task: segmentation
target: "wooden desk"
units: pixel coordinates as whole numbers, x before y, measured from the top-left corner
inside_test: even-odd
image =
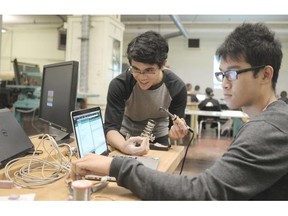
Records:
[[[63,200],[63,201],[67,200],[69,194],[65,177],[59,180],[44,187],[35,189],[29,189],[25,188],[17,189],[19,188],[7,189],[0,189],[0,196],[8,196],[12,194],[29,194],[33,193],[36,194],[35,200],[56,200],[58,201]],[[175,146],[173,145],[169,151],[162,151],[150,150],[147,156],[156,156],[160,158],[160,162],[157,169],[162,172],[173,173],[182,160],[184,156],[184,146]],[[109,182],[108,186],[99,191],[91,195],[91,200],[140,200],[136,197],[130,191],[122,187],[117,186],[117,183],[113,182]],[[1,180],[4,176],[4,169],[1,169],[0,172]],[[36,140],[32,140],[34,144]]]

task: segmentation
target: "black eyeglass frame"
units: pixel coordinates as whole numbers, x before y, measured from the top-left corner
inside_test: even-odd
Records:
[[[238,74],[244,73],[245,72],[252,71],[266,67],[266,65],[260,65],[262,66],[257,66],[249,68],[247,68],[236,70],[230,70],[223,72],[215,72],[215,76],[216,78],[219,82],[223,82],[224,76],[229,81],[237,80],[238,78]],[[221,74],[222,80],[220,77]]]
[[[135,76],[139,76],[140,74],[145,75],[149,75],[147,76],[151,75],[155,75],[157,70],[157,69],[153,67],[154,68],[148,68],[143,71],[142,71],[138,69],[133,68],[133,66],[130,66],[128,69],[132,75],[133,74]]]

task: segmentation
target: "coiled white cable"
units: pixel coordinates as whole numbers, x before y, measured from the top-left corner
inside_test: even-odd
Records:
[[[18,186],[28,188],[39,188],[56,181],[64,177],[69,173],[71,164],[71,160],[73,153],[70,145],[66,144],[62,144],[58,145],[52,136],[44,133],[41,140],[31,156],[16,158],[8,162],[5,167],[5,175],[7,179],[12,181]],[[41,145],[42,145],[44,154],[47,154],[47,157],[42,159],[36,156],[36,152],[38,152]],[[68,147],[68,152],[67,156],[63,155],[59,148],[63,146]],[[19,167],[13,174],[11,170],[14,166]],[[46,143],[45,145],[45,140],[49,140],[48,145],[53,148],[48,149]]]

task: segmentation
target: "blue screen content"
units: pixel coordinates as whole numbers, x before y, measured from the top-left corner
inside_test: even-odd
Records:
[[[101,154],[104,152],[106,152],[107,148],[105,136],[103,126],[103,124],[100,111],[98,112],[93,112],[77,116],[74,116],[75,128],[75,132],[77,137],[77,141],[79,153],[79,156],[82,157],[87,154],[90,153]]]

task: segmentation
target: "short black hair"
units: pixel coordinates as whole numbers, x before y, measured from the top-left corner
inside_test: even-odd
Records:
[[[195,92],[196,91],[200,90],[200,86],[198,85],[197,84],[194,88]]]
[[[130,64],[132,60],[139,62],[141,62],[147,64],[157,64],[160,69],[164,65],[168,55],[169,49],[169,47],[167,41],[158,33],[154,31],[148,31],[133,39],[128,45],[127,50],[127,57]]]
[[[228,35],[223,43],[216,51],[217,60],[230,58],[237,61],[243,59],[253,67],[257,66],[266,65],[270,65],[274,70],[272,81],[272,88],[275,90],[281,64],[283,54],[281,48],[281,44],[279,40],[275,38],[275,33],[269,30],[269,29],[265,24],[261,23],[250,24],[248,23],[244,23],[237,27],[233,32]],[[254,76],[260,71],[255,69]]]
[[[287,97],[287,91],[281,91],[280,96],[281,98],[286,97]]]
[[[209,87],[208,86],[205,90],[207,96],[212,97],[214,96],[213,89]]]

